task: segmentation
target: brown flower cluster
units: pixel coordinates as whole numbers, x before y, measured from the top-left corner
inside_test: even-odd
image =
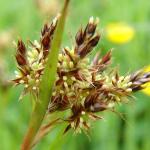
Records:
[[[53,38],[53,36],[57,23],[57,16],[50,25],[45,24],[41,32],[41,34],[40,43],[35,40],[36,41],[32,42],[30,40],[30,46],[26,47],[22,40],[18,40],[17,46],[16,59],[18,66],[18,70],[20,71],[15,71],[16,77],[17,78],[12,81],[14,81],[16,85],[23,84],[24,86],[24,90],[20,97],[21,100],[26,93],[30,92],[36,96],[37,97],[38,97],[39,91],[39,86],[41,78],[41,76],[43,73],[44,68],[46,61],[47,56],[49,52],[51,46],[51,42]]]
[[[65,115],[61,119],[68,124],[65,130],[66,133],[72,127],[76,132],[80,132],[84,128],[86,132],[90,127],[90,120],[96,120],[102,118],[96,114],[99,112],[110,109],[110,110],[114,108],[117,103],[121,103],[128,100],[128,97],[131,97],[132,93],[142,89],[142,85],[150,81],[150,73],[144,73],[143,71],[139,71],[131,75],[125,76],[120,76],[117,70],[112,68],[111,69],[107,69],[111,61],[111,50],[101,57],[100,57],[98,52],[91,62],[88,55],[98,43],[100,39],[100,34],[96,31],[98,20],[91,17],[88,23],[85,28],[80,28],[75,37],[75,44],[72,48],[66,47],[61,51],[58,57],[57,72],[56,82],[55,83],[53,92],[51,97],[47,114],[56,112],[57,111],[63,111]],[[29,92],[33,93],[37,98],[39,94],[39,87],[41,79],[45,65],[48,53],[50,52],[51,47],[51,43],[53,39],[53,35],[57,24],[58,17],[53,20],[53,21],[50,25],[46,24],[42,30],[40,42],[35,41],[32,43],[31,41],[29,47],[26,47],[24,43],[20,39],[18,42],[17,49],[16,58],[18,65],[18,70],[20,70],[16,72],[17,79],[13,80],[17,85],[21,84],[24,85],[24,90],[23,95]]]

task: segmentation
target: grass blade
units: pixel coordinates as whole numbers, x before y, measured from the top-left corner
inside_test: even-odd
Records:
[[[48,60],[47,64],[45,68],[44,75],[43,75],[40,87],[40,91],[39,100],[36,104],[33,112],[31,118],[28,130],[27,132],[21,148],[23,150],[30,150],[31,148],[32,143],[38,131],[42,124],[46,111],[48,107],[49,101],[52,94],[53,86],[55,81],[58,58],[58,55],[61,44],[64,27],[67,10],[69,2],[69,0],[65,0],[65,3],[61,13],[61,16],[58,22],[58,25],[54,34],[54,38],[53,38],[51,50],[48,56]]]

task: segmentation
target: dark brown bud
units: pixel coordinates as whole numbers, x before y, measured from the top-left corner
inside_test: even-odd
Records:
[[[103,56],[102,59],[99,64],[108,64],[110,62],[111,56],[112,51],[111,50],[107,53],[105,53],[107,54]]]
[[[90,50],[91,52],[92,47],[90,45],[85,44],[81,45],[78,49],[78,55],[82,58],[83,58],[87,55]]]
[[[100,61],[97,61],[97,64],[94,66],[93,64],[93,68],[97,69],[99,71],[104,71],[102,70],[106,69],[106,67],[110,64],[111,60],[111,51],[112,53],[111,49],[109,52],[104,55]]]
[[[83,42],[84,41],[82,28],[77,32],[77,33],[75,37],[76,43],[79,47]]]
[[[20,54],[25,55],[26,51],[26,49],[25,45],[22,40],[18,40],[18,42],[17,49]]]
[[[26,60],[22,55],[18,54],[17,53],[16,58],[17,62],[19,66],[23,66],[27,64]]]
[[[100,38],[100,36],[98,35],[96,36],[87,43],[81,45],[78,49],[78,55],[82,58],[84,58],[87,54],[91,52],[94,46],[95,47],[96,46]]]
[[[78,116],[83,110],[83,106],[80,104],[75,104],[77,105],[73,105],[72,110],[72,112],[74,116]]]
[[[91,112],[97,112],[102,111],[107,109],[107,103],[102,101],[100,98],[98,93],[94,93],[91,95],[87,96],[84,103],[84,108],[85,106],[86,111]]]
[[[85,34],[87,38],[91,38],[95,33],[96,27],[97,25],[93,23],[88,23],[85,29],[84,34],[84,36]]]
[[[45,34],[45,33],[49,31],[48,24],[47,25],[46,23],[41,31],[41,35],[44,36]]]
[[[98,43],[100,39],[100,35],[97,35],[89,41],[89,44],[92,46],[90,47],[95,47]]]
[[[66,110],[68,108],[69,104],[68,97],[65,95],[63,96],[60,94],[57,95],[52,97],[51,105],[50,105],[48,109],[50,113],[51,112],[56,111],[56,110],[61,111]]]
[[[46,23],[41,31],[41,36],[42,34],[41,39],[41,44],[44,52],[43,52],[45,57],[48,55],[50,47],[51,47],[51,42],[53,38],[53,35],[57,25],[57,20],[56,20],[52,22],[50,26],[47,24]]]
[[[143,71],[139,70],[141,71],[138,71],[134,73],[130,76],[130,80],[132,83],[131,87],[129,88],[133,89],[131,90],[135,92],[144,88],[145,87],[141,86],[148,82],[150,82],[150,72],[143,73]]]
[[[42,39],[41,41],[43,48],[44,52],[47,54],[49,52],[45,52],[49,50],[50,46],[50,39],[51,41],[50,36],[48,32],[46,33],[45,34]]]
[[[19,78],[12,80],[14,82],[18,85],[20,81],[22,78]]]
[[[87,111],[91,109],[89,108],[94,104],[94,100],[95,102],[98,97],[98,94],[94,93],[89,95],[88,95],[85,100],[84,105],[84,106]]]

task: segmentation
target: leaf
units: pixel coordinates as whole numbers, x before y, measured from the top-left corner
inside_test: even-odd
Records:
[[[36,104],[30,120],[29,127],[22,145],[21,148],[23,150],[30,150],[31,148],[32,143],[34,140],[37,133],[41,126],[45,115],[47,110],[50,99],[52,95],[53,87],[55,81],[57,66],[59,49],[60,49],[64,27],[67,11],[67,10],[70,0],[65,0],[65,3],[61,13],[61,16],[58,22],[58,25],[54,34],[54,38],[53,38],[51,50],[48,56],[48,60],[45,68],[40,87],[39,101]]]
[[[41,127],[38,132],[33,142],[32,141],[32,146],[30,147],[33,147],[44,137],[55,127],[57,127],[55,126],[59,123],[60,124],[61,123],[59,118],[56,119]]]

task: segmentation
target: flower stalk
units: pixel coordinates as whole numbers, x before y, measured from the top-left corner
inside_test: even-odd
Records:
[[[25,53],[26,49],[23,44],[19,42],[18,47],[18,51],[22,54],[17,54],[16,58],[20,69],[23,76],[23,78],[19,79],[19,83],[24,83],[26,80],[27,86],[25,90],[27,90],[25,92],[29,90],[32,90],[35,95],[37,95],[38,99],[33,112],[31,116],[30,124],[22,145],[21,148],[23,150],[27,150],[31,149],[32,144],[36,136],[38,131],[41,126],[47,110],[50,98],[52,94],[53,85],[55,80],[56,68],[58,60],[59,59],[57,59],[61,43],[63,32],[67,10],[69,2],[69,0],[66,0],[63,8],[61,14],[58,24],[56,28],[55,27],[57,23],[57,19],[53,21],[53,22],[49,28],[45,26],[43,32],[42,30],[41,48],[43,53],[40,53],[38,45],[37,47],[33,44],[34,49],[34,53],[31,53],[34,55],[31,55],[33,59],[28,59],[28,61],[27,61]],[[37,80],[38,80],[41,81],[38,89],[37,87]],[[47,52],[49,49],[51,45],[51,51],[48,56]],[[45,62],[46,61],[45,69],[43,70],[42,66]],[[43,74],[42,78],[39,80],[39,75]],[[34,57],[37,52],[39,55],[39,57]],[[48,60],[44,60],[45,56],[47,56],[47,59]],[[38,61],[36,62],[33,61],[34,58]],[[51,41],[51,40],[53,36],[53,40],[51,44]],[[26,70],[25,74],[24,70]],[[51,76],[51,78],[48,77]]]

